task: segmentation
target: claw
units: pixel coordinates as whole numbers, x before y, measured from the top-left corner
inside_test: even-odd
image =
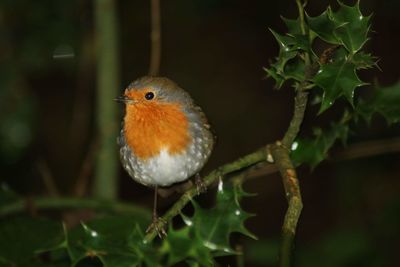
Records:
[[[154,230],[160,238],[167,236],[167,234],[165,230],[164,225],[166,225],[167,221],[160,217],[153,217],[152,222],[148,227],[146,231],[146,233],[148,233]]]

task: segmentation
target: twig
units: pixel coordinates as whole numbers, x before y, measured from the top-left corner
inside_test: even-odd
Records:
[[[244,263],[243,246],[241,244],[237,244],[236,247],[236,254],[237,252],[236,259],[236,266],[239,267],[243,267],[245,266]]]
[[[267,155],[265,147],[261,149],[227,164],[220,167],[210,173],[205,177],[203,179],[204,184],[208,187],[218,179],[222,179],[224,175],[235,172],[265,161]],[[183,194],[179,200],[165,213],[161,220],[158,221],[157,227],[160,229],[165,226],[166,223],[180,212],[193,197],[198,194],[198,191],[195,186],[194,186]],[[149,242],[155,238],[157,234],[154,229],[145,236],[145,241]],[[155,229],[156,227],[152,228]]]
[[[294,113],[292,119],[286,132],[282,140],[282,145],[285,147],[289,149],[297,136],[301,125],[303,120],[306,107],[308,98],[308,92],[304,91],[305,83],[304,83],[299,86],[296,97],[295,96]]]
[[[400,138],[396,137],[398,138],[384,139],[380,140],[366,141],[353,144],[350,144],[345,147],[341,147],[334,150],[329,157],[327,162],[334,162],[345,161],[363,158],[376,156],[400,152]],[[249,180],[270,175],[278,172],[277,166],[270,164],[266,165],[262,163],[259,168],[255,168],[250,171],[244,178],[244,180]]]
[[[35,209],[46,210],[71,209],[91,209],[107,211],[119,213],[137,213],[141,216],[150,220],[151,215],[148,210],[140,207],[134,206],[132,204],[120,202],[113,202],[93,199],[79,198],[71,198],[67,197],[63,198],[57,197],[41,197],[35,198],[31,197],[33,198],[29,198],[29,203],[35,207]],[[25,211],[27,208],[27,201],[23,199],[0,207],[0,216],[6,216]]]
[[[161,59],[161,30],[160,7],[160,0],[151,0],[151,37],[150,35],[151,42],[151,46],[150,63],[148,75],[155,76],[159,74],[160,65]]]
[[[332,153],[332,160],[348,160],[379,155],[400,152],[400,138],[396,136],[396,138],[368,141],[358,143],[349,145],[345,149],[337,151]]]
[[[74,188],[74,195],[78,197],[80,197],[84,196],[87,192],[87,187],[89,180],[90,173],[92,172],[94,166],[96,153],[98,150],[98,146],[99,148],[97,137],[91,144],[89,148],[85,158],[83,162],[77,179]]]
[[[37,167],[42,179],[47,191],[50,196],[54,196],[55,197],[60,195],[55,182],[53,176],[47,163],[44,159],[39,159],[37,163]]]

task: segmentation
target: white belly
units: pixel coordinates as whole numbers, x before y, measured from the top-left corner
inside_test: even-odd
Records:
[[[210,153],[206,148],[202,142],[199,140],[192,143],[186,152],[179,154],[170,154],[167,148],[163,149],[158,155],[146,160],[141,160],[134,156],[127,157],[129,163],[124,166],[131,175],[133,179],[145,185],[152,185],[167,186],[186,180],[198,172],[203,166],[207,160]],[[126,145],[123,149],[129,149]]]

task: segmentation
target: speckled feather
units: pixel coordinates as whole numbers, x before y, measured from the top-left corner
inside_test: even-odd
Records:
[[[138,91],[149,88],[155,92],[157,99],[160,103],[171,104],[177,104],[181,109],[188,123],[189,138],[187,146],[180,153],[170,153],[167,147],[161,148],[157,154],[149,158],[140,158],[135,152],[133,148],[129,146],[126,137],[125,128],[123,122],[118,142],[120,146],[120,155],[122,164],[125,169],[134,180],[147,186],[168,186],[178,182],[184,181],[200,171],[208,159],[214,146],[214,136],[210,131],[210,127],[204,114],[199,106],[195,105],[189,94],[168,78],[145,76],[131,83],[126,90],[128,94],[131,90]]]

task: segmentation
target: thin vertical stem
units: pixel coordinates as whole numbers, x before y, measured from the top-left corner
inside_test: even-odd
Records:
[[[160,0],[151,0],[151,37],[150,35],[151,41],[151,46],[150,63],[148,75],[155,76],[159,74],[160,65],[161,59],[161,33],[160,4]]]
[[[307,2],[306,0],[303,4],[301,0],[296,0],[296,2],[298,9],[299,16],[300,22],[301,31],[303,35],[308,35],[308,29],[306,26],[304,15],[304,7]],[[305,62],[306,66],[309,66],[311,63],[310,57],[309,53],[305,53]]]
[[[312,73],[310,54],[308,52],[304,52],[305,71],[304,75],[304,79],[297,87],[297,94],[295,100],[294,111],[292,119],[286,132],[281,142],[277,142],[271,149],[272,155],[276,165],[281,175],[288,204],[288,208],[286,212],[282,228],[282,237],[279,257],[280,267],[290,267],[291,263],[293,246],[298,222],[303,206],[299,182],[295,168],[290,159],[290,149],[300,129],[303,120],[308,98],[308,93],[305,89],[307,85],[307,82]],[[301,31],[304,36],[309,37],[309,32],[304,19],[304,3],[300,0],[295,0],[298,8]]]
[[[97,55],[97,101],[96,105],[97,125],[97,131],[99,138],[99,150],[96,165],[93,193],[97,197],[111,200],[117,198],[117,159],[118,161],[117,152],[116,140],[117,132],[117,107],[112,100],[118,93],[119,83],[118,41],[117,24],[115,6],[115,1],[111,0],[95,0],[95,15]]]

